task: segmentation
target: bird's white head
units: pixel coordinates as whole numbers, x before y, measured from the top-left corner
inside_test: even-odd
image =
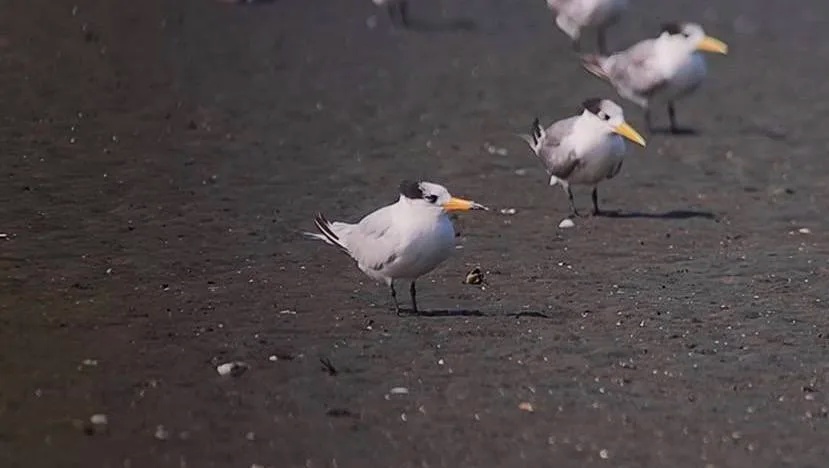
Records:
[[[686,48],[690,51],[701,51],[726,55],[728,52],[728,46],[723,42],[715,38],[708,36],[699,24],[687,22],[685,23],[674,23],[663,23],[661,31],[660,38]]]
[[[582,104],[584,110],[582,116],[585,119],[595,128],[600,131],[617,134],[644,147],[646,143],[644,139],[635,129],[625,122],[624,115],[622,108],[609,99],[591,98],[586,100]]]
[[[469,200],[453,197],[444,186],[434,183],[424,181],[418,182],[405,180],[400,185],[400,198],[401,202],[407,203],[414,207],[421,209],[433,210],[443,213],[474,210],[480,209],[487,210],[485,206]]]

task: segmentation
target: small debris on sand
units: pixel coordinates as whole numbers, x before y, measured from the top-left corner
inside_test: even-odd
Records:
[[[230,375],[234,376],[238,376],[245,372],[249,367],[246,363],[239,361],[227,362],[216,367],[218,373],[223,376]]]

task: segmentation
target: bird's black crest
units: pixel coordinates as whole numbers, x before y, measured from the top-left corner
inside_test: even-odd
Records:
[[[601,104],[602,98],[589,98],[582,103],[583,108],[594,114],[598,114],[601,109]]]
[[[420,187],[419,182],[412,181],[408,180],[404,180],[400,185],[400,193],[407,198],[412,199],[422,199],[424,195]]]
[[[681,33],[682,29],[680,24],[676,22],[671,22],[667,23],[662,23],[660,33],[666,32],[671,35],[676,35]]]

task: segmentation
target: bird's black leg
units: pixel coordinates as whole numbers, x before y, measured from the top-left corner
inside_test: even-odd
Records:
[[[418,312],[417,302],[416,299],[416,292],[415,281],[411,281],[410,292],[413,309],[413,311],[416,315]]]
[[[396,24],[396,5],[392,3],[388,3],[387,8],[388,14],[392,24]]]
[[[401,0],[398,5],[399,12],[400,14],[401,22],[403,26],[409,26],[408,8],[408,4],[407,0]]]
[[[401,313],[401,309],[397,300],[397,296],[395,288],[393,282],[389,283],[391,294],[396,312],[399,314]]]
[[[646,127],[649,133],[653,133],[653,129],[652,125],[650,109],[649,108],[645,108],[644,113],[644,117],[646,125]]]
[[[674,105],[673,101],[668,104],[668,113],[670,121],[671,133],[679,133],[679,128],[676,122],[676,114]]]
[[[576,206],[574,202],[574,197],[571,189],[568,184],[566,190],[567,190],[569,205],[570,203],[571,212],[571,216],[575,217],[579,217],[581,216],[576,207]]]
[[[605,28],[599,28],[597,34],[597,41],[599,53],[602,55],[607,55],[606,32]]]
[[[597,187],[594,187],[591,194],[593,205],[593,215],[596,216],[600,214],[601,212],[598,205],[598,202]]]
[[[577,38],[572,39],[571,46],[573,51],[577,53],[581,52],[581,48],[580,37],[575,37]]]

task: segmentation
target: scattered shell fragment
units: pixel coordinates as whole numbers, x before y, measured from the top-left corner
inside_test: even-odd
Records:
[[[575,224],[573,220],[569,218],[565,218],[559,223],[558,227],[564,229],[571,228],[575,226]]]
[[[521,402],[518,406],[519,409],[523,411],[530,412],[534,412],[534,408],[532,404],[528,402]]]
[[[94,367],[98,365],[98,361],[94,359],[85,359],[82,361],[82,365],[90,367]]]
[[[269,361],[274,362],[278,361],[279,360],[278,356],[274,355],[270,355],[268,358]]]
[[[296,315],[297,313],[296,311],[288,309],[284,309],[279,312],[279,314],[286,315]]]
[[[389,393],[393,395],[404,395],[409,393],[409,392],[408,388],[404,387],[394,387],[390,389]]]
[[[601,451],[600,449],[599,455],[601,459],[608,459],[609,457],[608,451],[606,449],[602,449]]]
[[[225,376],[227,375],[238,376],[245,372],[248,368],[248,365],[246,363],[239,361],[235,361],[226,363],[217,366],[217,371],[220,375]]]
[[[169,438],[170,434],[168,430],[162,425],[158,425],[155,430],[154,437],[159,440],[166,440]]]
[[[93,414],[90,418],[90,422],[95,425],[104,425],[108,424],[108,418],[106,414]]]
[[[810,234],[811,232],[812,231],[808,228],[804,228],[806,227],[798,229],[800,230],[797,231],[802,234]]]
[[[505,209],[501,209],[500,212],[501,214],[508,215],[513,215],[517,213],[517,210],[514,208],[507,208]]]
[[[479,267],[476,267],[467,274],[463,283],[476,285],[483,283],[484,279],[484,275]]]

